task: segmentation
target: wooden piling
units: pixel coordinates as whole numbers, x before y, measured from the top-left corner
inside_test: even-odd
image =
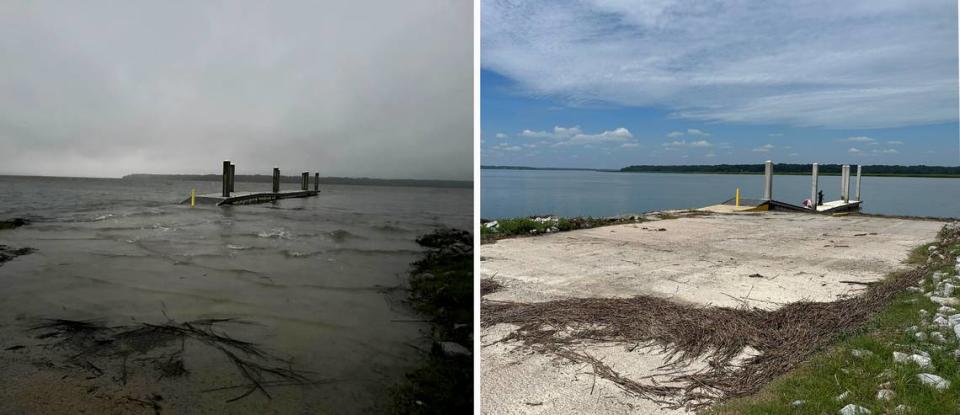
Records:
[[[319,173],[315,173],[314,184],[314,191],[317,192],[319,191]],[[859,190],[859,185],[858,188]]]
[[[849,165],[842,165],[841,170],[841,199],[845,202],[849,202]]]
[[[230,166],[229,184],[229,188],[230,192],[235,192],[235,164],[231,163]]]
[[[301,175],[301,190],[308,190],[308,188],[309,172],[302,172]]]
[[[858,165],[857,167],[856,186],[856,198],[855,200],[859,201],[863,200],[861,198],[861,181],[862,165]]]
[[[274,167],[273,170],[273,176],[272,187],[273,193],[279,193],[280,189],[280,171],[278,167]]]
[[[812,179],[811,196],[810,200],[812,201],[811,205],[815,211],[818,203],[818,163],[812,163]]]
[[[764,195],[763,200],[772,200],[772,182],[773,166],[772,161],[769,160],[765,162],[765,174]]]
[[[229,177],[230,173],[230,164],[231,164],[229,160],[225,160],[223,163],[222,184],[222,197],[230,197]]]

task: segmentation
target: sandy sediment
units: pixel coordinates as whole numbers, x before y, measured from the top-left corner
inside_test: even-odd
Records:
[[[481,276],[504,285],[500,290],[487,294],[484,299],[527,303],[569,298],[655,296],[689,304],[776,309],[787,303],[804,300],[830,301],[856,294],[891,271],[907,268],[903,263],[912,248],[933,240],[944,223],[855,216],[841,217],[772,213],[717,215],[605,227],[538,237],[502,240],[482,247]],[[483,413],[686,413],[685,409],[664,409],[669,405],[626,395],[612,382],[593,376],[591,366],[530,351],[513,342],[500,342],[515,326],[500,324],[484,328],[481,335],[482,403]],[[576,351],[596,358],[626,376],[650,384],[670,380],[669,372],[680,370],[690,373],[704,369],[705,362],[694,361],[690,366],[661,368],[668,355],[655,348],[634,348],[596,342],[576,345]]]

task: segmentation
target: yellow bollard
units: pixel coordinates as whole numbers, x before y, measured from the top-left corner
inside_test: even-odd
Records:
[[[196,189],[192,189],[191,194],[191,208],[195,207],[196,193]]]
[[[735,198],[736,202],[736,207],[740,207],[740,190],[739,186],[736,190],[736,194]]]

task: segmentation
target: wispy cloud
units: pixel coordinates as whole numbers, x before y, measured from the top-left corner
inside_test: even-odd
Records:
[[[869,137],[863,136],[851,136],[853,137],[848,137],[843,139],[837,140],[840,141],[844,142],[867,143],[871,143],[877,141],[874,139]]]
[[[509,136],[503,133],[498,133],[494,136],[499,139],[505,139]]]
[[[862,153],[862,150],[858,149],[859,148],[851,147],[853,148],[849,148],[848,151],[850,153]]]
[[[671,138],[677,138],[685,136],[704,137],[708,137],[713,135],[705,131],[698,129],[688,129],[685,131],[673,131],[667,134],[666,137]]]
[[[676,117],[700,120],[841,128],[874,128],[957,121],[958,105],[956,4],[948,1],[899,2],[867,0],[798,2],[786,0],[764,1],[744,8],[737,3],[705,2],[697,0],[619,1],[532,0],[526,1],[485,0],[481,11],[483,67],[511,78],[526,94],[552,96],[571,105],[599,103],[627,106],[666,108]]]
[[[890,145],[902,145],[903,143],[902,141],[894,140],[890,141],[887,141],[887,144]]]
[[[712,143],[706,140],[697,140],[693,141],[679,140],[669,142],[661,144],[667,149],[688,148],[704,148],[713,147]]]
[[[752,149],[753,152],[770,152],[773,148],[774,150],[775,146],[771,144],[766,144]]]

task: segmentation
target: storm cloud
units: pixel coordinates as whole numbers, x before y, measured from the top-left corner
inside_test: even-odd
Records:
[[[238,164],[238,174],[267,174],[274,165],[288,172],[319,171],[321,175],[435,179],[469,179],[472,175],[473,95],[472,2],[457,0],[418,0],[414,1],[152,2],[103,1],[97,2],[4,2],[0,7],[0,174],[23,174],[115,177],[130,173],[217,173],[221,161],[228,158]]]

